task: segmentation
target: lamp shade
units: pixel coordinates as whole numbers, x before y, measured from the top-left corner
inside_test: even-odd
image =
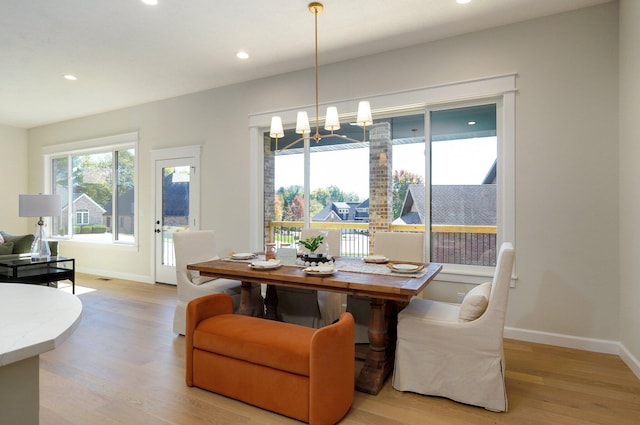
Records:
[[[360,101],[359,103],[357,117],[357,122],[356,122],[358,126],[367,126],[372,124],[372,116],[369,101]]]
[[[270,137],[275,138],[280,138],[284,136],[284,133],[282,121],[280,116],[273,116],[271,122],[270,133]]]
[[[299,111],[297,114],[296,133],[299,134],[306,134],[310,133],[310,126],[307,112],[305,111]]]
[[[48,195],[40,194],[36,195],[26,194],[19,194],[19,217],[56,217],[61,215],[61,199],[59,195]]]
[[[327,108],[325,122],[325,130],[334,131],[340,129],[340,126],[338,112],[336,107],[331,106]]]

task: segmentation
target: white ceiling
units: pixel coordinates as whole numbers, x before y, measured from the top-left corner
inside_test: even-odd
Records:
[[[278,74],[313,67],[313,14],[308,11],[306,0],[159,0],[159,6],[148,6],[136,0],[0,0],[0,124],[27,128]],[[455,0],[324,0],[325,12],[319,15],[319,60],[321,65],[478,30],[608,2],[609,0],[474,0],[466,5],[458,5]],[[246,50],[251,56],[242,62],[234,56],[238,50]],[[73,83],[62,78],[67,73],[75,74],[79,79]]]

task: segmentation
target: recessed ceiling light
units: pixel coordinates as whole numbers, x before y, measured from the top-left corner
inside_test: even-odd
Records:
[[[457,0],[455,1],[459,4],[466,4],[471,2],[473,0]]]
[[[470,121],[469,120],[468,125],[476,125],[476,121]]]
[[[152,6],[156,6],[158,4],[158,0],[141,0],[143,3]]]
[[[240,59],[247,59],[249,58],[249,54],[247,52],[243,51],[239,51],[236,53],[236,57]]]
[[[72,81],[76,81],[77,79],[78,78],[74,75],[70,74],[66,74],[65,76],[64,74],[64,78],[67,80]]]

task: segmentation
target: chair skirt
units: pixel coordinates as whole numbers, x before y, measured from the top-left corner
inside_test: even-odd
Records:
[[[494,411],[507,411],[508,405],[504,377],[505,367],[502,338],[488,333],[480,320],[464,323],[458,323],[459,305],[420,299],[414,299],[398,316],[397,344],[392,387],[398,390],[445,397],[458,402],[482,407]]]

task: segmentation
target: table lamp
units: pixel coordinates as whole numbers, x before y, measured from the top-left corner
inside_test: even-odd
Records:
[[[38,228],[31,249],[31,257],[32,261],[44,261],[49,259],[51,255],[50,248],[45,234],[43,217],[56,217],[61,215],[61,200],[59,195],[50,195],[40,194],[36,195],[24,194],[19,194],[19,217],[39,217],[38,223]]]

